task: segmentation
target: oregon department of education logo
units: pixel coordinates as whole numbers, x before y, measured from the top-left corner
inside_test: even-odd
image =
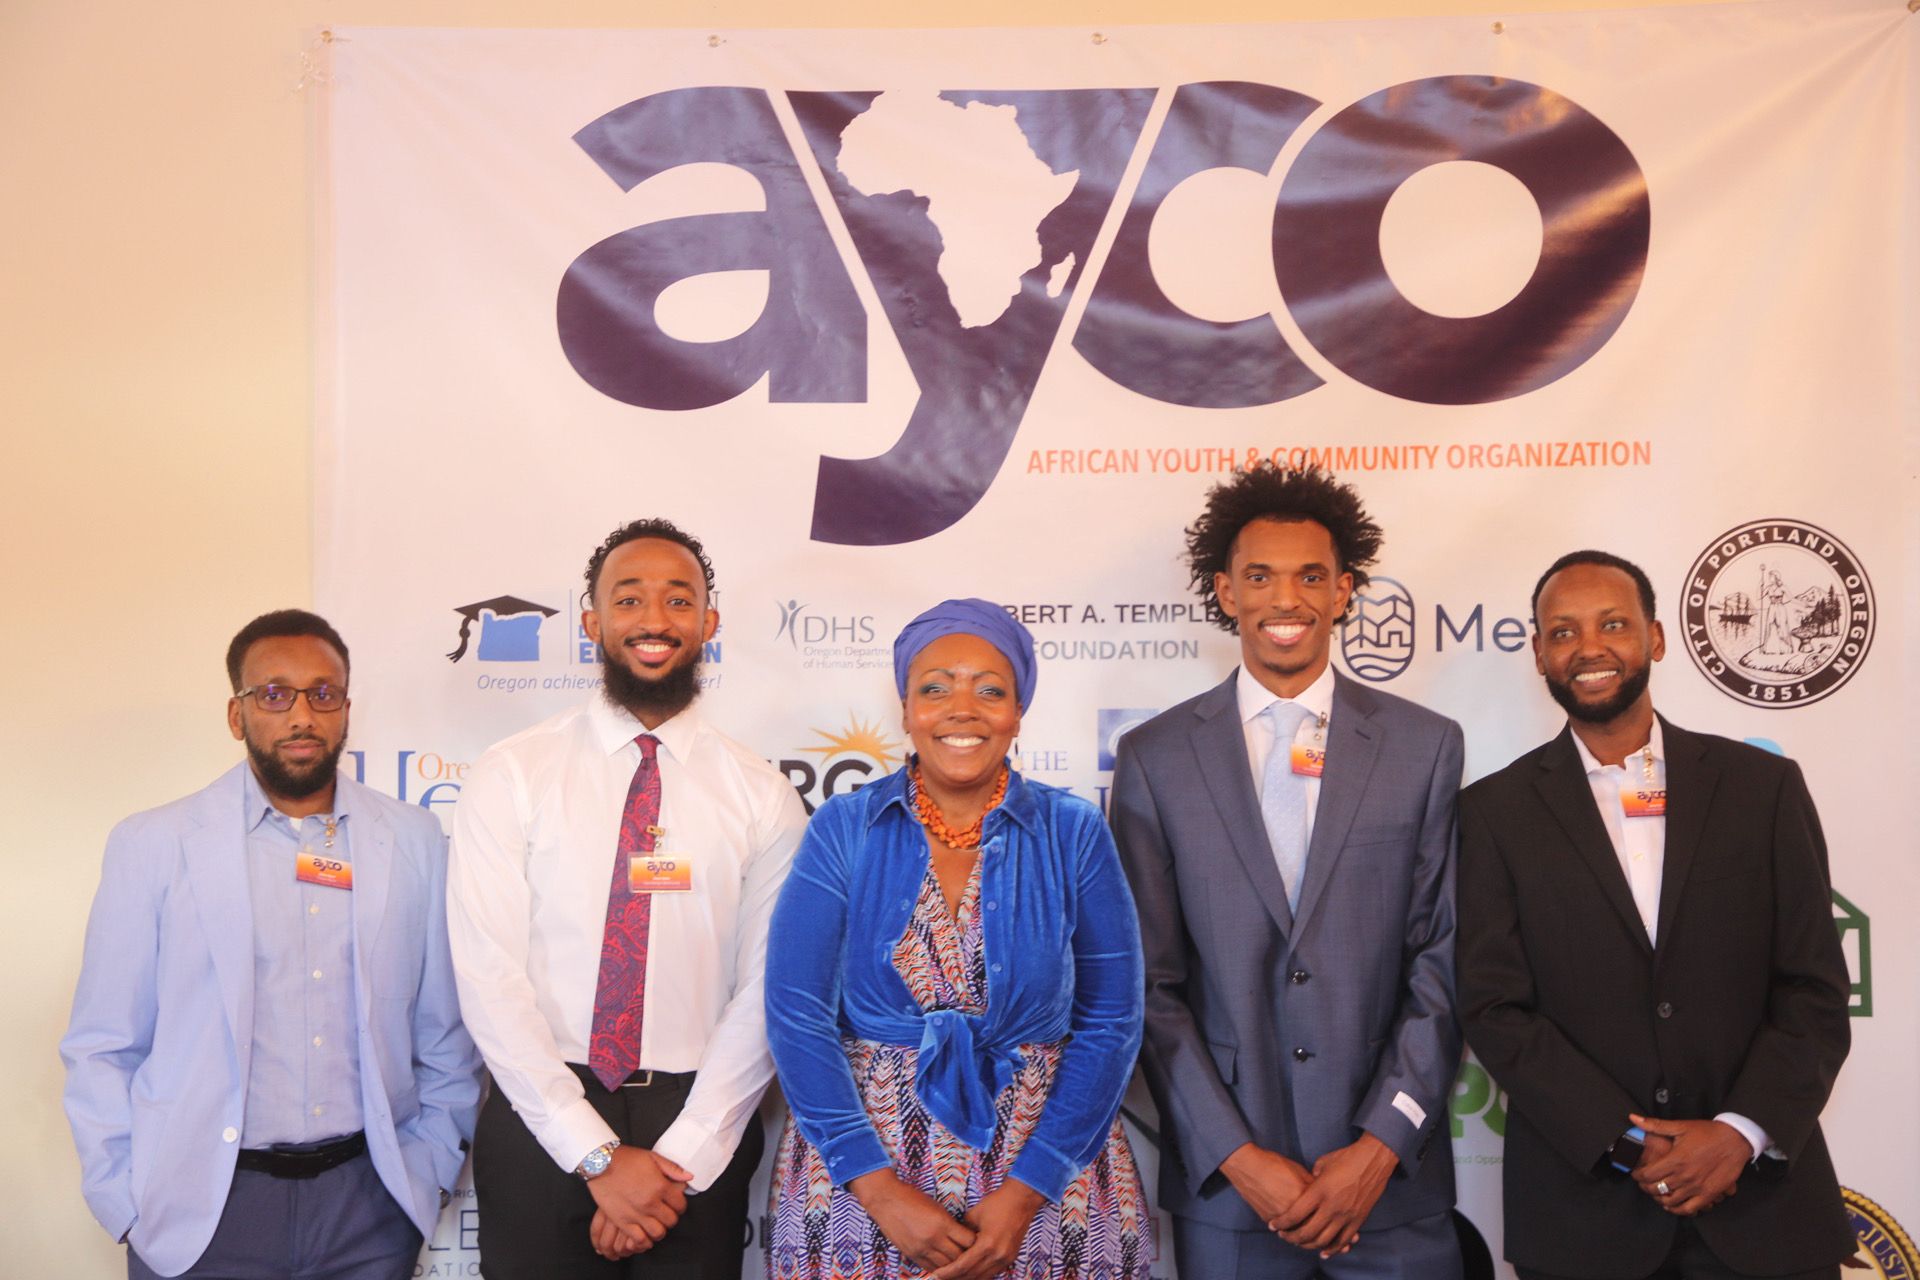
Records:
[[[1375,575],[1353,596],[1351,616],[1341,625],[1341,654],[1352,675],[1371,682],[1386,682],[1404,673],[1413,661],[1416,641],[1415,602],[1410,592],[1401,582]]]
[[[510,595],[504,595],[455,608],[454,612],[460,617],[457,647],[446,655],[450,662],[458,662],[468,653],[473,625],[478,622],[481,628],[476,657],[482,661],[538,662],[540,658],[540,631],[543,621],[559,612],[554,608]]]
[[[1798,706],[1831,695],[1859,668],[1873,639],[1876,613],[1871,584],[1857,557],[1833,535],[1802,520],[1768,519],[1742,525],[1717,538],[1695,561],[1682,591],[1682,618],[1687,651],[1703,673],[1732,697],[1758,707]]]
[[[1855,1256],[1855,1263],[1866,1262],[1866,1272],[1883,1280],[1920,1280],[1920,1253],[1904,1229],[1886,1210],[1869,1198],[1848,1188],[1841,1188],[1850,1222],[1860,1246]]]

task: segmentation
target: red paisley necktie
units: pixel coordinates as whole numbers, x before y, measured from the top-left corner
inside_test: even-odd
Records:
[[[592,1021],[589,1060],[591,1070],[609,1090],[618,1088],[639,1066],[649,930],[651,895],[629,891],[629,861],[633,855],[653,852],[660,809],[661,783],[656,757],[658,739],[647,733],[635,738],[643,756],[631,782],[622,817],[610,891]]]

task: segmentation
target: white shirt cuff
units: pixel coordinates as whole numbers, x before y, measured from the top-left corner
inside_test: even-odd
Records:
[[[706,1127],[682,1113],[653,1144],[653,1151],[679,1165],[693,1176],[687,1186],[689,1193],[698,1193],[707,1189],[721,1174],[731,1160],[734,1151],[722,1147]]]
[[[568,1104],[558,1111],[537,1137],[545,1150],[567,1173],[575,1172],[586,1154],[607,1143],[617,1140],[617,1135],[584,1097]]]
[[[1784,1158],[1784,1154],[1771,1147],[1770,1139],[1763,1129],[1745,1116],[1730,1112],[1724,1112],[1712,1117],[1716,1121],[1732,1127],[1746,1139],[1752,1151],[1752,1160],[1756,1161],[1764,1154],[1775,1154],[1780,1158]]]

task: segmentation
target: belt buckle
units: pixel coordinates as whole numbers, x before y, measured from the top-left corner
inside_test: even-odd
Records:
[[[622,1084],[622,1088],[646,1088],[651,1086],[655,1072],[650,1069],[636,1071]]]

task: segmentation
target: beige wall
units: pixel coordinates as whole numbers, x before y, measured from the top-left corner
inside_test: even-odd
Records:
[[[168,10],[118,0],[5,0],[0,16],[0,409],[10,490],[0,508],[5,610],[0,628],[0,833],[0,1083],[11,1117],[0,1124],[0,1198],[9,1227],[0,1243],[0,1275],[102,1278],[120,1272],[119,1254],[87,1216],[60,1105],[57,1053],[103,836],[118,817],[195,789],[238,757],[224,727],[222,655],[230,633],[259,610],[310,600],[310,197],[307,96],[297,92],[302,51],[322,24],[565,26],[677,25],[749,27],[795,25],[796,6],[768,1],[611,3],[606,0],[365,0],[328,6],[267,0],[201,0]],[[1035,5],[1004,0],[920,5],[844,0],[809,12],[810,25],[992,25],[1289,20],[1485,10],[1473,0],[1206,0]],[[1505,11],[1615,7],[1606,0],[1526,0]]]

